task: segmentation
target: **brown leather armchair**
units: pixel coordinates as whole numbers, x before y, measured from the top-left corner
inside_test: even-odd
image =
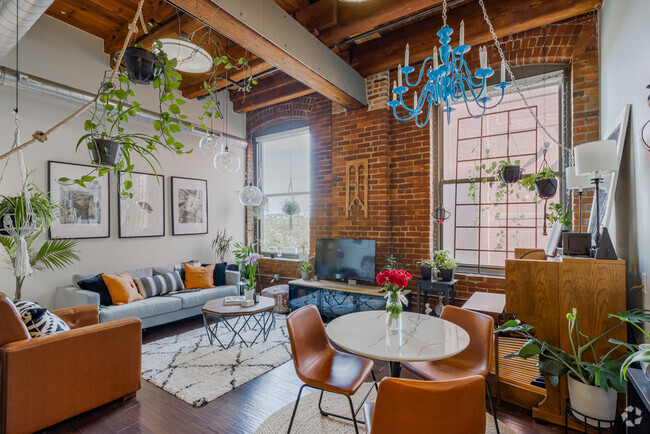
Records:
[[[0,433],[30,433],[47,427],[117,399],[134,396],[141,386],[141,327],[139,318],[132,318],[99,324],[98,305],[81,306],[52,312],[62,318],[72,330],[45,337],[31,338],[14,305],[4,294],[0,293]]]
[[[365,403],[364,410],[367,432],[371,434],[390,434],[397,433],[412,434],[444,433],[467,434],[485,433],[486,425],[485,400],[483,378],[479,376],[471,376],[463,379],[436,382],[390,378],[385,378],[380,384],[376,403]]]

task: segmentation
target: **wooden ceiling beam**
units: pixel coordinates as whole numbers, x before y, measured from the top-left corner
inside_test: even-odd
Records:
[[[316,91],[349,109],[357,109],[366,105],[365,82],[363,78],[275,4],[270,0],[174,0],[175,4],[186,12],[199,19],[212,28],[265,60]]]
[[[435,34],[442,25],[442,20],[439,15],[396,30],[380,38],[352,47],[350,61],[351,65],[364,76],[383,71],[393,69],[403,60],[405,45],[409,43],[411,63],[415,64],[430,56],[434,45],[440,45]],[[486,9],[491,20],[496,33],[500,38],[567,19],[599,9],[603,0],[511,0],[507,1],[497,0],[485,0]],[[465,24],[465,44],[475,46],[486,43],[490,51],[494,49],[492,38],[478,2],[473,2],[454,9],[448,18],[448,25],[454,29],[451,45],[456,46],[458,42],[457,32],[462,19]]]
[[[338,22],[336,26],[322,32],[318,37],[326,45],[331,47],[346,39],[368,32],[386,24],[391,23],[442,4],[442,0],[404,0],[397,2],[393,0],[376,0],[367,2],[355,3],[341,3],[338,7]]]
[[[314,93],[314,90],[310,88],[281,72],[278,72],[272,76],[264,79],[255,87],[254,91],[249,93],[241,92],[231,92],[230,99],[233,105],[233,110],[237,113],[244,113],[282,102],[287,101],[306,95]]]
[[[307,30],[311,31],[315,30],[319,32],[332,27],[338,23],[338,0],[321,0],[295,12],[295,19],[304,26]]]

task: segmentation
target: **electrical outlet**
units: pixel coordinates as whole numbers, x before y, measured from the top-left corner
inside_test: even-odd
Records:
[[[643,284],[642,292],[645,294],[647,294],[648,284],[647,273],[642,273],[642,286]]]

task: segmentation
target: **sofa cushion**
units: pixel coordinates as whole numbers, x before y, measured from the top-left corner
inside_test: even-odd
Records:
[[[134,279],[139,292],[144,298],[162,295],[177,291],[183,290],[184,286],[179,273],[174,271],[174,272],[137,279],[139,278]]]
[[[235,286],[225,285],[217,287],[204,289],[197,291],[175,293],[168,297],[171,298],[176,298],[182,301],[182,307],[187,308],[203,304],[209,300],[221,298],[234,295],[239,295],[239,292]]]
[[[153,275],[161,275],[169,273],[176,271],[174,267],[175,266],[164,266],[160,267],[153,267]]]
[[[131,317],[144,318],[176,311],[182,309],[182,304],[179,299],[169,296],[163,296],[159,297],[153,297],[118,306],[110,306],[100,310],[100,323]]]
[[[215,265],[201,266],[192,266],[188,264],[185,264],[185,279],[184,281],[186,289],[201,289],[214,287],[213,280],[214,271]]]
[[[15,301],[14,303],[31,337],[49,336],[64,331],[69,331],[70,327],[60,318],[46,309],[41,307],[35,303],[27,301]]]
[[[197,260],[192,260],[184,262],[174,265],[174,270],[179,272],[183,281],[185,281],[185,264],[188,264],[192,266],[200,266],[201,262]]]
[[[144,299],[144,297],[139,293],[134,281],[129,272],[116,275],[103,274],[102,276],[107,286],[114,304],[117,305],[127,304],[136,301]]]
[[[226,272],[227,262],[219,263],[214,264],[215,266],[213,276],[213,286],[221,286],[226,284]]]
[[[77,281],[76,284],[81,289],[93,292],[98,293],[100,298],[100,304],[106,306],[113,304],[111,296],[108,288],[106,284],[103,279],[102,274],[99,274],[90,278]]]

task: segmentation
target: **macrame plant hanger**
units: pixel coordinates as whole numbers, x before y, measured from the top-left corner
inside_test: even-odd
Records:
[[[16,241],[16,255],[14,265],[14,275],[17,277],[23,277],[32,273],[26,237],[37,233],[40,229],[39,221],[31,206],[31,195],[27,179],[27,172],[22,151],[18,149],[17,156],[19,165],[24,205],[24,216],[20,200],[16,205],[15,212],[5,214],[2,221],[3,230]],[[20,145],[19,97],[19,43],[19,11],[18,0],[16,0],[16,84],[14,116],[15,129],[12,150]],[[1,180],[7,167],[8,159],[2,174]]]
[[[547,230],[548,203],[548,200],[552,198],[555,195],[551,195],[551,196],[544,198],[544,211],[543,236],[548,235]],[[543,149],[543,161],[541,166],[540,171],[546,168],[550,169],[550,165],[547,161],[547,153],[550,147],[550,144],[546,145],[546,143]]]

